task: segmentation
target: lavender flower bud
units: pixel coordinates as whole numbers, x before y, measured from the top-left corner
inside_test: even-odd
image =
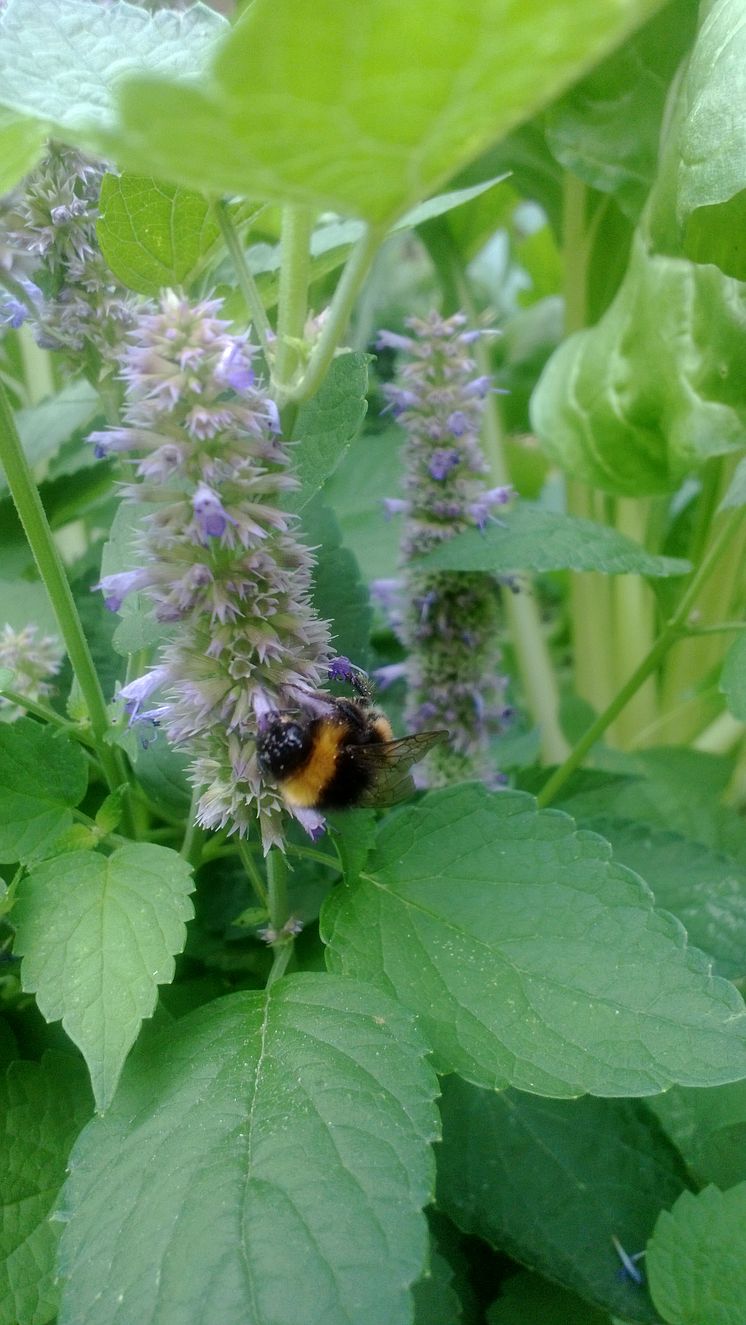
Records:
[[[100,586],[110,606],[139,589],[151,600],[156,618],[175,625],[155,667],[120,691],[132,721],[157,721],[171,742],[192,754],[191,777],[200,794],[197,817],[201,826],[246,834],[258,823],[265,849],[283,843],[281,798],[263,779],[256,759],[256,738],[261,727],[277,709],[314,709],[314,692],[326,676],[330,654],[328,625],[316,618],[310,598],[313,557],[295,535],[296,518],[282,509],[286,494],[296,487],[287,452],[277,438],[278,414],[254,377],[253,346],[219,318],[220,301],[192,304],[169,291],[157,311],[142,312],[121,365],[127,392],[125,427],[94,435],[97,451],[130,450],[136,455],[136,481],[125,487],[125,498],[155,503],[144,522],[140,549],[144,566],[102,578]],[[293,811],[312,837],[324,830],[324,817],[311,810]],[[143,707],[157,696],[155,708]]]
[[[404,489],[407,497],[387,500],[388,512],[405,514],[402,544],[404,608],[398,610],[397,632],[409,651],[404,668],[408,685],[408,723],[415,731],[433,727],[448,727],[451,743],[434,748],[420,767],[429,786],[475,777],[500,785],[489,756],[490,737],[504,725],[506,679],[499,671],[497,586],[493,577],[480,573],[443,572],[423,573],[414,567],[417,558],[470,527],[484,528],[496,509],[512,497],[511,489],[486,487],[488,468],[479,441],[484,400],[492,388],[490,377],[479,375],[469,349],[481,332],[464,329],[466,320],[460,312],[447,320],[434,313],[423,319],[411,318],[406,322],[411,335],[399,337],[383,332],[377,343],[402,350],[397,382],[383,389],[406,434]],[[399,664],[382,670],[384,683],[402,674]]]
[[[34,297],[31,306],[39,305],[33,320],[37,340],[41,347],[60,350],[76,360],[96,354],[103,363],[111,363],[133,321],[137,298],[120,285],[108,268],[98,247],[96,233],[98,198],[105,165],[89,160],[73,149],[52,144],[46,156],[16,191],[12,218],[8,219],[6,242],[16,265],[23,262],[49,295],[46,300]]]
[[[17,632],[7,623],[0,634],[0,667],[7,668],[14,673],[12,688],[30,701],[44,700],[54,693],[54,688],[48,680],[59,671],[63,656],[63,648],[55,635],[40,636],[36,625],[29,625]],[[0,721],[11,722],[22,716],[25,710],[0,696]]]

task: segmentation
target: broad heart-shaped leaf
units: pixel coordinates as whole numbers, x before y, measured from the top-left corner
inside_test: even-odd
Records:
[[[743,448],[746,411],[740,386],[746,342],[746,305],[743,286],[709,265],[698,266],[682,259],[650,254],[640,233],[634,238],[629,268],[612,304],[595,326],[572,335],[551,357],[533,394],[531,406],[532,423],[549,455],[571,474],[613,493],[638,496],[671,490],[690,472],[711,457]]]
[[[665,1321],[677,1325],[743,1325],[746,1294],[746,1181],[723,1192],[711,1185],[697,1194],[683,1193],[671,1210],[661,1214],[647,1249],[646,1264],[653,1301]]]
[[[57,1306],[55,1259],[61,1228],[48,1220],[65,1177],[69,1150],[79,1130],[91,1115],[93,1105],[83,1063],[76,1057],[48,1052],[40,1062],[16,1061],[9,1066],[0,1085],[0,1325],[43,1325],[55,1317]]]
[[[686,574],[691,568],[690,563],[681,559],[651,554],[631,539],[612,528],[587,520],[544,510],[520,503],[515,510],[504,515],[483,530],[469,530],[442,544],[419,563],[423,568],[465,571],[488,571],[499,573],[517,570],[545,571],[567,569],[578,571],[598,571],[609,574],[639,574],[656,577]]]
[[[746,976],[746,865],[678,833],[656,828],[634,820],[603,817],[584,822],[583,826],[599,834],[612,844],[615,859],[640,874],[653,891],[657,906],[672,912],[687,930],[690,942],[713,958],[716,972],[732,980]]]
[[[87,786],[87,763],[80,746],[65,736],[29,718],[23,718],[10,725],[0,724],[0,862],[26,862],[39,857],[72,822],[70,810],[82,800]]]
[[[21,973],[24,989],[35,992],[40,1010],[48,1022],[61,1019],[64,1029],[81,1050],[88,1064],[97,1108],[104,1109],[110,1104],[126,1057],[144,1019],[154,1013],[158,985],[173,979],[174,955],[182,950],[186,936],[185,921],[193,915],[191,869],[174,850],[143,843],[122,847],[109,857],[86,851],[71,852],[37,866],[22,883],[12,915],[17,928],[16,952],[23,957]]]
[[[376,847],[357,883],[334,890],[321,914],[330,968],[381,985],[419,1015],[440,1071],[454,1071],[479,1085],[500,1088],[508,1084],[550,1096],[652,1094],[675,1081],[695,1085],[715,1084],[746,1075],[746,1009],[732,985],[711,975],[708,962],[696,949],[686,950],[684,930],[672,916],[654,910],[651,893],[638,877],[610,859],[610,846],[594,834],[578,832],[568,815],[536,810],[533,800],[522,793],[491,793],[474,783],[437,791],[384,820]]]
[[[711,1182],[724,1189],[746,1180],[746,1080],[704,1090],[676,1087],[646,1102],[648,1108],[652,1110],[679,1151],[694,1179],[701,1185]]]
[[[157,295],[162,288],[188,284],[205,255],[215,243],[220,231],[210,202],[199,193],[158,182],[152,178],[126,174],[120,176],[106,174],[102,182],[99,204],[100,213],[96,229],[101,251],[112,272],[128,288],[147,295]]]
[[[746,37],[740,0],[714,0],[705,10],[693,53],[681,85],[681,120],[677,128],[676,211],[683,234],[684,251],[697,263],[715,263],[727,274],[746,280],[746,253],[742,239],[746,218],[746,127],[743,110],[746,93]]]
[[[0,86],[0,104],[27,121],[25,150],[17,151],[12,175],[5,161],[4,184],[6,188],[23,176],[33,163],[35,135],[52,136],[95,150],[101,141],[102,130],[113,125],[115,90],[124,75],[147,72],[177,78],[193,76],[202,68],[218,37],[227,30],[224,19],[200,3],[183,13],[162,10],[153,14],[120,0],[104,7],[92,0],[10,0],[0,20],[0,41],[4,57]],[[19,144],[20,126],[14,129],[14,146]]]
[[[382,0],[373,8],[349,5],[348,0],[256,0],[242,15],[219,51],[208,82],[201,87],[175,86],[166,79],[135,78],[122,85],[122,123],[110,139],[110,153],[132,167],[206,191],[301,203],[362,217],[382,227],[438,189],[457,169],[548,101],[658,7],[654,0],[555,0],[549,24],[544,0],[475,0],[467,8],[458,1]]]
[[[442,1081],[443,1141],[437,1152],[437,1203],[462,1230],[484,1238],[500,1250],[553,1279],[609,1312],[614,1311],[638,1323],[657,1320],[644,1288],[619,1276],[619,1260],[611,1239],[614,1234],[628,1253],[642,1251],[662,1206],[672,1203],[686,1186],[686,1173],[681,1159],[654,1119],[637,1102],[589,1099],[566,1101],[541,1099],[511,1090],[498,1093],[480,1090],[454,1076]]]
[[[635,220],[639,215],[654,178],[659,154],[660,124],[669,83],[688,48],[696,29],[697,7],[695,0],[673,0],[549,109],[547,121],[547,142],[559,163],[597,190],[613,194],[625,214]]]
[[[742,631],[730,647],[726,656],[722,671],[720,687],[725,695],[728,708],[740,721],[746,721],[746,631]]]
[[[300,511],[319,490],[341,462],[362,425],[367,409],[368,355],[351,352],[335,358],[320,390],[315,397],[301,407],[293,431],[295,442],[293,448],[294,470],[301,483],[300,490],[290,495],[293,509]]]
[[[521,1272],[512,1276],[502,1284],[500,1295],[487,1312],[487,1325],[543,1325],[609,1325],[609,1316],[576,1295],[538,1275],[527,1272]]]
[[[144,1325],[202,1325],[208,1320],[249,1325],[313,1325],[321,1319],[328,1325],[406,1325],[411,1319],[410,1287],[424,1268],[428,1229],[420,1207],[430,1199],[434,1173],[430,1142],[437,1136],[436,1080],[423,1058],[425,1047],[407,1013],[376,990],[327,975],[304,974],[283,979],[264,992],[240,992],[201,1007],[137,1048],[110,1112],[84,1130],[70,1160],[71,1175],[63,1195],[63,1217],[69,1220],[63,1234],[60,1265],[64,1286],[58,1325]]]

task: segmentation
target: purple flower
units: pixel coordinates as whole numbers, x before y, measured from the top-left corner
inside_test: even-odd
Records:
[[[311,601],[313,557],[295,534],[296,519],[283,508],[297,484],[279,438],[277,409],[254,377],[250,341],[232,335],[216,300],[194,304],[168,291],[157,310],[144,310],[123,356],[121,374],[127,388],[125,427],[96,434],[97,450],[134,452],[136,479],[124,487],[125,499],[151,504],[141,528],[138,553],[145,565],[102,578],[100,585],[109,606],[117,608],[128,593],[141,588],[150,600],[154,617],[173,626],[154,668],[120,691],[132,721],[159,723],[170,742],[191,754],[191,778],[199,792],[198,823],[244,835],[259,830],[265,849],[283,845],[283,802],[277,789],[265,780],[256,758],[256,736],[271,714],[283,709],[315,713],[330,654],[328,626],[315,615]],[[311,811],[293,811],[313,837],[324,830],[324,816]],[[157,689],[160,701],[155,709],[144,707]]]
[[[393,344],[400,352],[397,382],[383,388],[405,432],[405,497],[387,499],[388,510],[401,510],[407,517],[401,544],[404,567],[403,609],[398,603],[392,625],[408,651],[407,663],[378,671],[385,682],[405,671],[408,685],[408,721],[413,730],[444,726],[450,730],[450,743],[432,750],[417,775],[422,784],[437,785],[475,776],[493,784],[496,774],[490,759],[490,739],[503,723],[506,680],[499,667],[497,586],[493,577],[482,573],[422,572],[416,559],[469,528],[482,528],[512,496],[510,488],[486,486],[487,467],[479,442],[485,398],[492,389],[490,377],[477,374],[470,348],[481,333],[466,330],[464,314],[445,319],[434,313],[423,319],[409,318],[410,344]],[[455,436],[459,447],[447,444]]]

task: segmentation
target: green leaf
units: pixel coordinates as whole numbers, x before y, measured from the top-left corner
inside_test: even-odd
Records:
[[[678,221],[683,231],[684,252],[696,263],[715,263],[730,276],[746,280],[746,246],[742,240],[746,223],[746,130],[742,113],[746,91],[746,37],[740,0],[715,0],[705,9],[697,40],[682,83],[680,97],[682,116],[677,130],[676,208]]]
[[[676,1087],[646,1102],[648,1108],[652,1110],[681,1154],[689,1170],[701,1186],[711,1181],[723,1189],[746,1180],[746,1080],[704,1090]]]
[[[651,1294],[658,1310],[671,1325],[743,1325],[746,1288],[746,1181],[723,1192],[712,1186],[697,1194],[683,1193],[671,1210],[662,1212],[648,1246],[646,1262]]]
[[[154,1013],[158,984],[170,982],[174,972],[173,955],[182,950],[186,936],[185,921],[193,915],[191,869],[174,851],[150,844],[131,844],[108,856],[78,851],[37,865],[22,883],[13,913],[17,929],[16,950],[22,957],[22,987],[36,993],[38,1006],[47,1021],[62,1020],[63,1027],[82,1052],[89,1067],[97,1108],[104,1109],[110,1104],[126,1057],[144,1019]]]
[[[23,408],[17,411],[15,417],[24,451],[30,465],[35,468],[53,459],[70,436],[90,424],[100,410],[100,401],[93,387],[83,380],[73,380],[65,385],[59,393],[35,406]],[[4,472],[0,466],[0,495],[5,495],[7,488]]]
[[[549,455],[570,473],[611,493],[636,496],[673,490],[686,475],[710,458],[743,448],[746,411],[740,386],[746,342],[741,286],[712,266],[696,266],[685,260],[649,254],[639,233],[635,238],[627,274],[610,307],[595,326],[570,336],[550,359],[535,390],[531,410],[533,425]]]
[[[746,505],[746,459],[742,459],[738,464],[734,473],[730,484],[720,504],[719,511],[733,508],[738,508]]]
[[[122,130],[111,140],[111,151],[136,168],[207,191],[306,204],[364,217],[382,227],[436,191],[460,167],[546,103],[657,7],[649,0],[556,0],[548,28],[543,0],[478,0],[467,9],[452,0],[433,6],[424,0],[381,0],[375,9],[351,7],[343,0],[287,0],[280,8],[270,0],[259,0],[246,9],[218,53],[209,81],[200,87],[174,86],[165,79],[131,79],[122,85]]]
[[[459,1298],[453,1286],[453,1270],[446,1258],[439,1252],[435,1246],[431,1245],[429,1256],[429,1268],[427,1274],[414,1285],[413,1294],[415,1308],[414,1325],[459,1325],[463,1318]]]
[[[397,494],[402,477],[401,460],[402,432],[397,428],[391,428],[382,433],[359,437],[325,488],[324,497],[332,506],[339,521],[344,543],[354,553],[367,581],[396,575],[399,553],[396,532],[383,516],[383,499]]]
[[[603,1308],[642,1322],[656,1320],[645,1290],[618,1275],[619,1261],[611,1236],[616,1236],[628,1253],[643,1250],[662,1205],[674,1201],[686,1184],[686,1172],[676,1151],[656,1123],[636,1101],[582,1099],[571,1101],[547,1100],[510,1090],[498,1093],[479,1090],[454,1076],[442,1082],[443,1143],[438,1151],[437,1203],[463,1231],[483,1238],[502,1251]]]
[[[720,687],[725,696],[728,709],[740,720],[746,722],[746,631],[741,631],[727,652],[722,671]]]
[[[294,470],[301,483],[300,491],[291,494],[291,508],[300,511],[321,488],[344,458],[361,427],[367,410],[367,376],[368,355],[351,353],[335,358],[320,390],[314,398],[302,405],[292,433],[298,444],[293,446]]]
[[[333,514],[318,498],[306,507],[303,513],[303,540],[317,548],[317,560],[313,581],[313,600],[318,616],[330,620],[333,646],[337,654],[348,657],[357,665],[364,669],[368,666],[369,644],[372,616],[367,588],[362,581],[359,567],[355,557],[342,543],[337,522]]]
[[[714,959],[716,972],[732,980],[746,975],[746,867],[733,859],[685,836],[631,820],[603,817],[588,821],[582,825],[611,842],[615,859],[643,877],[653,891],[657,905],[673,913],[686,929],[691,942]]]
[[[0,20],[0,38],[4,55],[0,103],[17,114],[21,124],[26,116],[27,150],[16,152],[16,170],[5,169],[4,188],[18,181],[33,162],[32,149],[40,136],[52,136],[96,151],[115,123],[115,92],[124,73],[156,73],[176,79],[193,76],[202,68],[216,40],[226,29],[225,20],[204,5],[197,5],[185,13],[162,11],[151,14],[122,0],[103,8],[92,0],[10,0]],[[20,124],[13,129],[13,145],[17,147],[22,132]]]
[[[144,517],[153,509],[146,503],[122,502],[116,511],[102,555],[101,577],[142,566],[144,555],[137,544]],[[113,634],[112,643],[114,649],[124,657],[162,642],[166,631],[163,624],[155,620],[150,600],[143,593],[132,593],[124,600],[118,613],[120,620]]]
[[[55,1317],[57,1305],[55,1261],[61,1226],[48,1220],[66,1171],[69,1150],[79,1130],[92,1113],[92,1102],[83,1064],[75,1057],[47,1052],[41,1062],[18,1061],[11,1063],[0,1085],[0,1325],[44,1325]]]
[[[124,173],[121,177],[106,173],[102,182],[96,231],[102,253],[112,272],[128,288],[146,295],[157,295],[162,288],[188,284],[220,234],[211,203],[199,193],[159,182],[151,178]]]
[[[609,1318],[606,1314],[565,1289],[535,1274],[521,1272],[508,1278],[502,1287],[500,1296],[487,1312],[488,1325],[543,1325],[608,1325]]]
[[[656,174],[659,151],[660,126],[669,84],[695,33],[698,5],[692,0],[672,0],[648,23],[641,28],[550,108],[547,119],[547,142],[561,165],[600,192],[613,194],[625,214],[635,220],[640,212]]]
[[[155,808],[170,817],[184,818],[189,814],[192,790],[186,776],[190,758],[183,752],[173,748],[163,734],[157,733],[155,739],[149,740],[145,747],[137,740],[133,763],[138,781],[148,799]]]
[[[573,820],[557,811],[537,811],[532,799],[520,793],[490,793],[476,784],[439,790],[384,820],[375,850],[357,884],[335,888],[321,915],[330,968],[384,987],[420,1016],[439,1070],[455,1071],[478,1084],[498,1088],[508,1084],[547,1095],[646,1095],[671,1083],[714,1084],[746,1075],[746,1010],[732,985],[709,974],[709,962],[695,949],[686,951],[684,929],[670,916],[654,910],[649,890],[634,874],[611,861],[609,845],[591,833],[575,832]]]
[[[436,1080],[423,1058],[425,1047],[406,1013],[377,991],[324,975],[304,974],[277,981],[268,991],[237,993],[206,1005],[137,1048],[110,1112],[84,1130],[72,1157],[62,1204],[66,1220],[60,1264],[64,1287],[58,1325],[138,1325],[157,1318],[158,1325],[202,1325],[208,1320],[264,1325],[271,1321],[310,1325],[322,1316],[327,1325],[406,1325],[411,1319],[410,1285],[421,1275],[428,1232],[420,1208],[431,1196],[433,1164],[430,1144],[437,1132]]]
[[[0,195],[7,193],[34,167],[43,150],[46,135],[44,126],[2,108],[0,112]]]
[[[87,785],[87,765],[85,757],[78,744],[29,718],[23,718],[10,725],[0,725],[0,862],[27,862],[41,856],[72,822],[71,809],[83,799]]]
[[[691,568],[690,563],[682,559],[653,555],[629,538],[612,528],[590,521],[548,511],[520,503],[515,510],[499,517],[501,522],[488,524],[484,530],[469,530],[444,543],[417,564],[424,568],[502,573],[517,570],[546,571],[568,569],[579,571],[598,571],[610,574],[639,574],[656,577],[686,574]]]

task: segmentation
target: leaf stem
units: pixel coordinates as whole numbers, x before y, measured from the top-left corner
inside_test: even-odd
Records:
[[[281,934],[289,917],[287,889],[287,862],[283,853],[277,848],[271,848],[267,858],[267,879],[268,883],[267,900],[270,927],[278,937],[272,944],[274,953],[273,962],[267,982],[267,989],[285,972],[293,951],[293,939],[291,935]]]
[[[228,206],[224,200],[219,200],[215,205],[215,213],[226,248],[232,261],[239,287],[242,293],[268,369],[270,364],[270,342],[273,336],[272,329],[254,277],[248,265],[245,253],[232,220]]]
[[[372,227],[366,227],[365,231],[352,250],[337,286],[320,336],[314,348],[303,376],[299,382],[287,391],[287,398],[298,403],[310,397],[319,389],[330,363],[346,329],[355,301],[383,238],[379,231]]]
[[[688,615],[701,589],[715,568],[719,556],[737,528],[740,513],[734,512],[731,518],[723,523],[701,563],[691,578],[675,612],[645,657],[605,710],[590,726],[575,746],[566,760],[551,776],[536,798],[539,806],[544,807],[553,800],[592,747],[656,668],[671,646],[680,638]]]
[[[0,383],[0,455],[9,488],[41,578],[44,584],[79,687],[88,711],[93,739],[108,786],[112,792],[127,780],[120,754],[108,744],[107,737],[110,727],[104,697],[65,571],[15,426],[13,414],[4,386]]]
[[[19,692],[3,687],[0,691],[0,695],[10,703],[25,710],[39,719],[57,727],[90,750],[95,750],[95,744],[91,737],[84,733],[78,725],[65,718],[54,709],[40,701],[30,699]]]

